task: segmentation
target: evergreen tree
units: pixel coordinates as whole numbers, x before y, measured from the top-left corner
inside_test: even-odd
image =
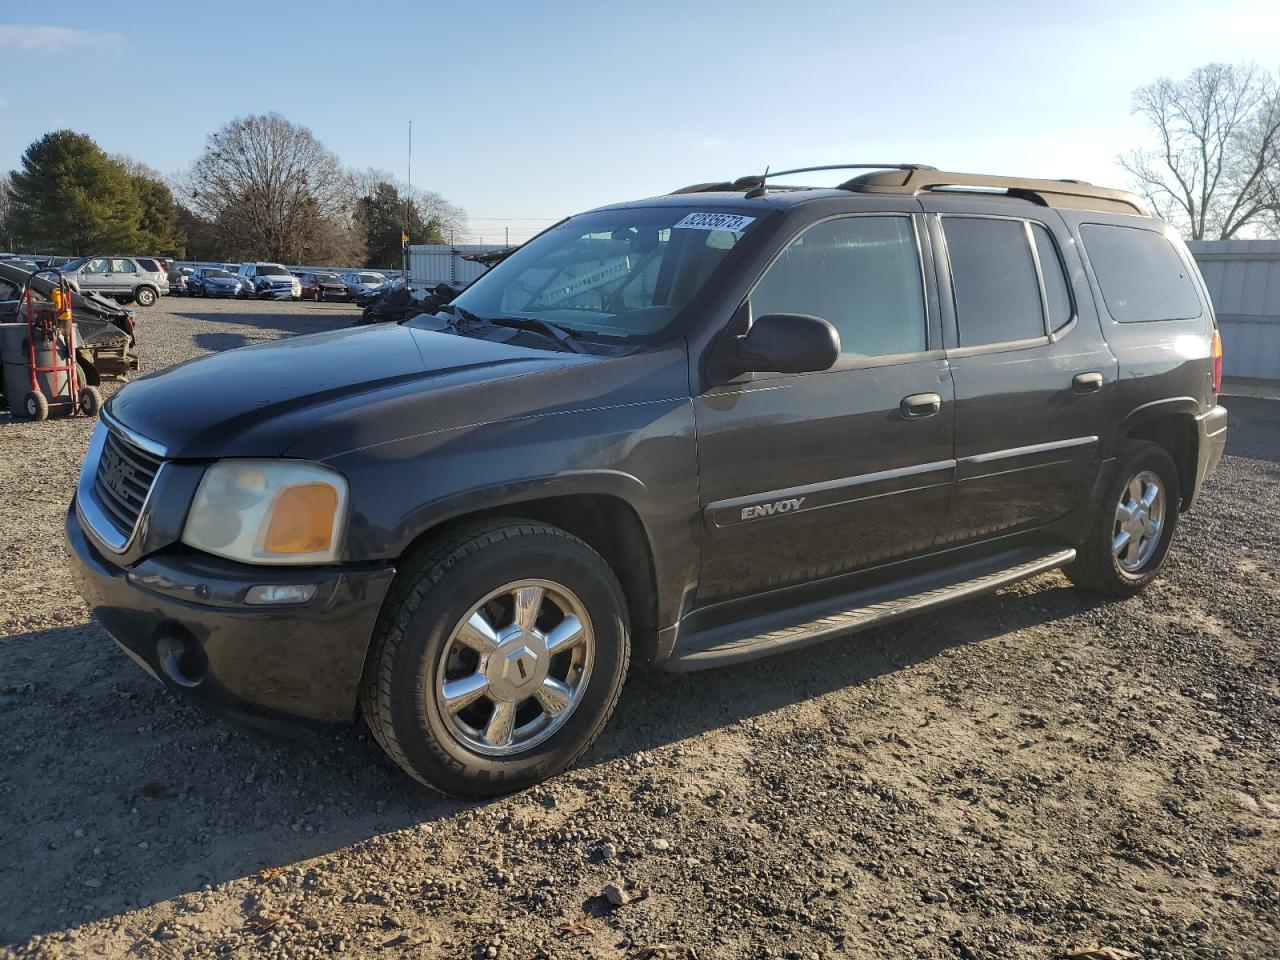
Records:
[[[138,249],[142,236],[139,228],[138,193],[121,165],[111,159],[87,136],[64,129],[47,134],[29,146],[22,156],[22,169],[12,173],[12,210],[9,224],[14,244],[32,251],[76,255],[100,252],[126,252]]]
[[[139,230],[140,235],[139,248],[140,252],[180,258],[185,255],[186,239],[178,223],[180,210],[168,186],[161,181],[145,176],[135,175],[130,178],[138,200]]]

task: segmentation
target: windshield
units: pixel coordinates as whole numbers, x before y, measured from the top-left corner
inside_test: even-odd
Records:
[[[283,266],[272,264],[259,264],[257,268],[257,276],[276,276],[291,277],[291,275]]]
[[[377,274],[371,274],[363,273],[359,275],[359,282],[367,285],[376,284],[380,284],[385,282],[385,277]]]
[[[610,209],[575,217],[535,238],[490,270],[454,300],[454,305],[482,318],[536,318],[554,323],[577,335],[622,339],[651,336],[664,329],[714,272],[756,218],[732,213],[708,213],[693,206]]]
[[[204,271],[203,277],[214,279],[231,279],[233,275],[224,270],[214,269]]]
[[[330,273],[319,273],[315,275],[315,280],[325,282],[340,282],[339,278],[336,274]]]

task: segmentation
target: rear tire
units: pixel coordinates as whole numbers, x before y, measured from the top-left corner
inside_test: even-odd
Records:
[[[1077,559],[1064,570],[1075,586],[1109,596],[1124,597],[1136,595],[1156,577],[1167,555],[1176,528],[1181,493],[1177,468],[1165,448],[1146,441],[1131,441],[1124,449],[1088,524],[1086,537],[1077,549]]]
[[[149,287],[141,287],[136,290],[134,297],[139,306],[144,307],[150,307],[157,301],[157,295],[156,291]]]
[[[397,577],[377,624],[362,679],[361,706],[372,733],[391,758],[416,780],[448,794],[470,798],[491,797],[526,788],[563,771],[594,743],[618,701],[629,658],[629,627],[624,598],[616,577],[601,557],[585,543],[562,530],[536,521],[510,519],[470,525],[418,555]],[[460,680],[478,685],[465,706],[446,706],[446,692]],[[521,614],[520,597],[528,599]]]

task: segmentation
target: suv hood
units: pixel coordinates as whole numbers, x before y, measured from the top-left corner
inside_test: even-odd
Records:
[[[106,406],[107,417],[165,448],[170,459],[203,459],[230,456],[280,456],[307,436],[384,404],[403,434],[420,433],[436,425],[405,416],[405,400],[479,384],[599,361],[598,357],[552,352],[397,325],[376,325],[296,337],[222,352],[146,376],[124,387]],[[472,405],[468,415],[477,420],[485,419],[483,410]]]

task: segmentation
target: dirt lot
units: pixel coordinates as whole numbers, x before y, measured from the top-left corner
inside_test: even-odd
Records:
[[[287,957],[663,957],[1052,958],[1089,945],[1128,951],[1095,957],[1280,958],[1280,509],[1280,403],[1235,400],[1229,453],[1196,513],[1185,519],[1163,580],[1139,599],[1107,604],[1077,592],[1056,572],[966,606],[752,665],[684,677],[637,669],[603,738],[578,767],[542,788],[484,805],[446,801],[401,776],[358,726],[304,748],[261,742],[200,714],[140,672],[93,623],[68,585],[59,531],[89,433],[86,421],[16,422],[0,416],[0,956]],[[168,299],[141,314],[142,354],[149,370],[240,344],[351,323],[355,310],[335,304],[244,304]],[[602,894],[611,883],[631,902],[614,908]]]

